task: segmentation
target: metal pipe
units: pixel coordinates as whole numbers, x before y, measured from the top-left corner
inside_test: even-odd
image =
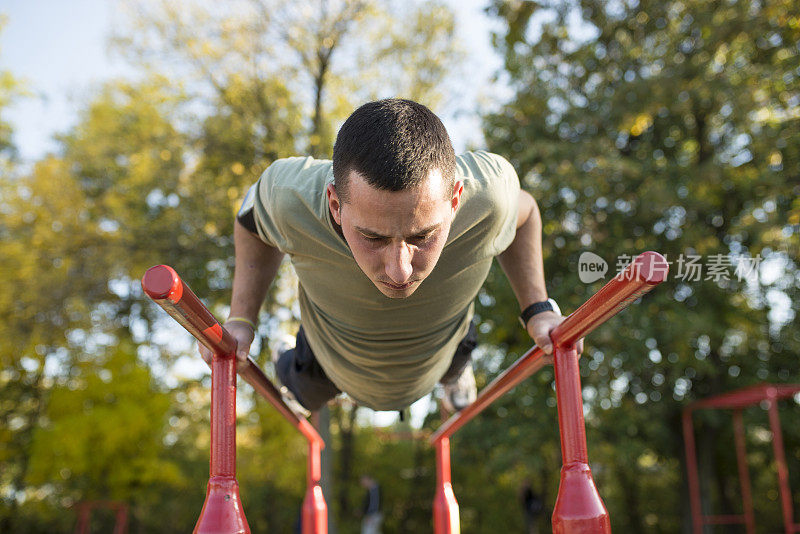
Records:
[[[588,462],[588,456],[577,350],[574,345],[565,346],[555,345],[555,356],[554,361],[557,401],[563,465],[561,471],[559,490],[552,517],[553,533],[579,533],[586,532],[611,534],[610,521],[608,512],[596,488]]]
[[[437,484],[434,502],[434,534],[460,534],[460,527],[459,508],[451,486],[450,449],[449,439],[445,437],[435,441],[436,455]]]
[[[663,256],[655,252],[649,251],[641,254],[623,271],[608,282],[601,289],[561,323],[551,334],[552,343],[564,346],[571,345],[588,334],[627,306],[631,302],[640,297],[665,280],[669,267]],[[429,438],[432,444],[442,437],[449,437],[497,399],[544,366],[552,361],[540,348],[534,346],[508,369],[482,390],[474,403],[449,419]]]
[[[741,408],[733,411],[733,420],[735,436],[735,442],[737,457],[737,466],[740,482],[742,496],[744,519],[747,534],[755,534],[755,525],[753,508],[751,484],[746,454],[746,444],[742,412]]]
[[[690,500],[693,530],[693,534],[702,534],[703,524],[702,507],[698,473],[697,457],[693,423],[692,418],[692,411],[689,407],[683,410],[682,421],[685,448]]]
[[[278,390],[250,357],[244,362],[237,362],[235,357],[236,341],[171,267],[164,265],[150,267],[143,277],[142,286],[146,294],[159,305],[200,342],[214,353],[211,365],[212,371],[211,445],[210,474],[206,499],[194,532],[250,532],[241,506],[235,472],[235,413],[236,387],[235,370],[263,397],[273,405],[309,442],[308,485],[303,511],[303,534],[327,534],[327,515],[325,502],[319,483],[319,453],[325,445],[319,434],[307,420],[298,416],[284,403]]]
[[[786,534],[792,534],[794,531],[793,511],[792,498],[789,483],[788,470],[785,456],[785,452],[779,415],[777,401],[777,391],[773,388],[768,388],[769,417],[770,425],[773,436],[772,440],[777,472],[783,515],[784,527]]]

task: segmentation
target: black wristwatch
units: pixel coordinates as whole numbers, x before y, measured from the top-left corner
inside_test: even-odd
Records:
[[[525,308],[521,313],[519,317],[520,322],[523,328],[527,330],[527,323],[536,314],[546,311],[554,311],[560,315],[561,314],[560,309],[555,301],[551,297],[548,300],[534,303]]]

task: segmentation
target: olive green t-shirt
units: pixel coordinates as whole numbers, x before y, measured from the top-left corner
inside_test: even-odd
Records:
[[[518,205],[519,181],[513,167],[502,157],[486,152],[472,152],[457,157],[457,179],[463,180],[463,193],[445,247],[435,268],[410,297],[394,300],[383,295],[357,265],[345,240],[337,233],[328,206],[326,186],[333,182],[332,161],[301,157],[276,161],[263,173],[256,185],[254,216],[259,236],[267,243],[289,255],[298,278],[301,319],[308,342],[318,362],[333,383],[360,404],[379,410],[403,409],[430,392],[449,367],[457,345],[466,334],[473,314],[473,302],[488,273],[493,258],[509,246],[515,235]]]

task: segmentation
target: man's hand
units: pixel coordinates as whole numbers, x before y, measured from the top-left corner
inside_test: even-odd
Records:
[[[553,354],[553,345],[549,334],[566,318],[553,311],[545,311],[535,315],[527,322],[527,331],[538,347],[539,347],[547,354]],[[580,339],[575,345],[578,355],[581,355],[583,350],[583,339]]]
[[[237,367],[239,367],[247,362],[250,346],[254,338],[254,331],[250,325],[241,321],[232,321],[224,324],[223,326],[237,342],[236,356],[237,362]],[[213,355],[213,352],[202,344],[199,344],[199,353],[210,367]]]

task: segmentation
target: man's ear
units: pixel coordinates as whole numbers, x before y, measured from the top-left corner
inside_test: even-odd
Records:
[[[327,186],[326,194],[328,199],[329,209],[336,223],[341,226],[341,203],[339,199],[338,195],[333,184],[329,183]]]
[[[463,191],[463,181],[455,181],[454,187],[451,199],[451,207],[453,214],[457,210],[460,204],[460,198]]]

